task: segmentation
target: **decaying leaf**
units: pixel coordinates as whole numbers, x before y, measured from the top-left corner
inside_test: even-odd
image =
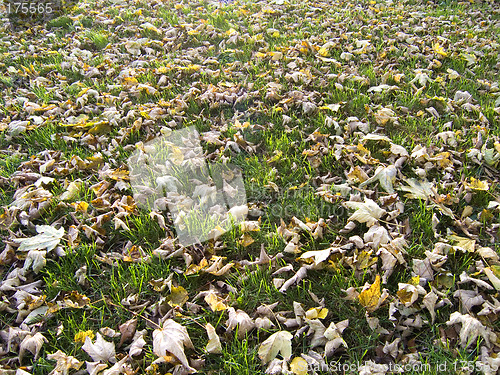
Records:
[[[462,314],[457,311],[451,314],[449,319],[447,325],[457,324],[461,324],[460,333],[460,344],[462,348],[466,348],[474,344],[477,338],[481,336],[484,339],[487,346],[491,346],[490,345],[492,341],[496,340],[496,336],[491,330],[491,329],[485,326],[478,320],[472,316],[468,314]]]
[[[119,326],[119,329],[121,334],[120,341],[118,345],[120,347],[121,347],[123,343],[128,341],[132,339],[134,336],[136,331],[137,325],[137,319],[135,318],[127,321]]]
[[[34,356],[36,361],[38,359],[39,353],[44,343],[49,342],[39,331],[33,335],[29,334],[25,336],[23,340],[19,346],[19,361],[21,364],[25,352],[27,351],[31,352]]]
[[[174,356],[184,367],[188,373],[194,373],[197,371],[190,366],[184,351],[186,348],[195,349],[185,327],[184,327],[170,318],[164,322],[162,327],[153,331],[153,351],[157,356],[162,357],[170,354]]]
[[[349,217],[349,221],[357,221],[361,223],[366,223],[368,227],[374,225],[385,213],[386,215],[386,210],[381,208],[372,200],[366,197],[364,202],[354,202],[350,201],[343,203],[346,207],[357,210]]]
[[[205,349],[206,349],[207,353],[218,354],[222,353],[222,347],[220,341],[220,339],[216,332],[214,327],[209,323],[208,322],[205,328],[206,328],[209,339],[208,343]]]
[[[97,333],[95,342],[93,344],[91,338],[87,336],[85,338],[85,342],[82,348],[94,361],[98,361],[116,363],[115,352],[115,347],[114,343],[105,341],[99,332]]]
[[[230,332],[237,328],[238,335],[238,339],[243,339],[248,332],[252,330],[255,326],[254,322],[247,313],[241,310],[236,310],[232,307],[228,307],[229,317],[226,323],[227,331]]]
[[[268,363],[272,361],[279,353],[286,361],[290,358],[292,353],[292,349],[291,340],[293,336],[290,332],[286,331],[278,331],[272,335],[260,345],[258,352],[259,356],[263,363]]]
[[[33,237],[24,239],[17,239],[16,242],[20,244],[18,251],[43,250],[50,251],[54,249],[59,243],[65,233],[64,228],[56,229],[49,225],[40,225],[36,226],[37,235]]]
[[[306,360],[301,357],[296,357],[291,361],[290,366],[290,370],[293,374],[298,375],[306,375],[308,372],[308,364]]]
[[[228,309],[228,305],[225,302],[225,300],[213,292],[209,292],[204,298],[205,301],[210,307],[214,312],[219,311],[223,311],[227,309]]]
[[[57,361],[56,365],[48,375],[68,375],[71,369],[78,370],[82,366],[83,362],[78,361],[75,357],[69,356],[62,352],[59,349],[56,353],[52,354],[48,354],[47,357],[49,360],[53,360]]]

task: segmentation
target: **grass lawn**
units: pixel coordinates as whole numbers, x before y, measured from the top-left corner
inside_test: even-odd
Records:
[[[0,374],[78,374],[276,374],[337,373],[496,374],[500,364],[500,301],[500,170],[500,6],[494,1],[339,0],[319,1],[274,0],[256,1],[83,0],[44,20],[37,14],[0,21]],[[227,229],[219,238],[183,247],[175,213],[140,205],[128,158],[146,150],[151,140],[191,126],[198,131],[203,158],[211,164],[228,163],[241,169],[248,211],[245,222]],[[175,165],[182,166],[187,155],[176,156]],[[189,179],[191,188],[202,184]]]

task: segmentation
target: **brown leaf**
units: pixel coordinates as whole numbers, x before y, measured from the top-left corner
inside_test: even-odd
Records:
[[[121,347],[123,343],[128,341],[132,339],[134,336],[137,326],[137,318],[133,318],[122,324],[118,327],[121,333],[120,343],[119,341],[118,347]]]

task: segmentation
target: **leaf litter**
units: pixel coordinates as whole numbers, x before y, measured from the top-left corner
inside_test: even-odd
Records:
[[[4,18],[0,43],[0,110],[0,186],[3,195],[0,218],[2,281],[0,285],[0,370],[7,374],[111,374],[215,372],[235,362],[227,356],[238,341],[248,343],[259,373],[305,374],[356,358],[356,328],[365,327],[364,335],[377,335],[357,371],[361,374],[388,374],[391,365],[430,363],[434,345],[456,360],[467,355],[484,374],[495,374],[499,368],[498,320],[500,201],[498,187],[500,152],[498,58],[498,9],[492,1],[458,2],[448,8],[410,1],[328,2],[261,1],[227,3],[189,0],[181,3],[105,1],[78,4],[69,15],[44,24],[12,28]],[[245,218],[234,231],[217,230],[210,242],[186,247],[178,243],[172,217],[164,212],[161,200],[147,213],[139,204],[141,195],[132,195],[127,157],[136,150],[145,151],[149,140],[195,123],[198,128],[205,158],[212,161],[236,160],[243,165],[247,188],[254,188],[247,204],[231,210],[234,217]],[[309,189],[315,207],[340,208],[339,216],[295,209],[292,204],[311,208],[307,200],[287,203]],[[141,270],[141,287],[132,287],[135,275],[109,293],[116,271]],[[270,293],[261,301],[244,289],[261,275]],[[108,326],[70,322],[65,314],[101,321],[104,313]],[[175,192],[176,180],[159,178],[157,185]],[[173,165],[182,165],[185,155],[173,150]],[[55,277],[57,267],[73,270],[62,279]],[[236,195],[236,187],[225,183],[224,193]],[[328,278],[335,281],[326,290],[319,288]],[[417,341],[425,331],[430,342]],[[143,198],[154,193],[143,186]],[[306,297],[296,296],[308,284]],[[195,182],[199,192],[208,187]]]

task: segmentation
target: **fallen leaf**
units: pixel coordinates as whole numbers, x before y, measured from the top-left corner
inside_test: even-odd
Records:
[[[170,295],[166,299],[169,304],[173,307],[178,306],[182,307],[189,299],[189,297],[188,293],[184,287],[180,286],[178,287],[172,286]]]
[[[349,218],[350,221],[357,221],[361,223],[366,223],[368,227],[374,225],[385,213],[386,215],[386,210],[381,208],[372,200],[366,197],[364,202],[356,202],[350,201],[342,203],[347,207],[356,210]]]
[[[205,349],[208,353],[215,354],[221,354],[222,352],[222,347],[220,341],[220,339],[216,332],[214,327],[209,323],[207,323],[205,327],[208,335],[209,339],[208,343]]]
[[[20,244],[18,251],[43,250],[50,251],[54,249],[59,243],[65,233],[64,228],[56,229],[49,225],[37,225],[36,230],[39,234],[33,237],[22,239],[17,239],[14,241]]]
[[[489,347],[492,341],[496,341],[496,336],[491,330],[491,329],[485,326],[478,320],[472,316],[468,314],[462,314],[456,310],[450,315],[450,319],[447,321],[447,325],[457,324],[461,324],[460,335],[460,344],[462,348],[466,348],[474,344],[479,336],[483,337],[485,341],[487,346]]]
[[[228,327],[227,331],[230,332],[237,327],[238,333],[237,335],[240,340],[244,338],[247,333],[252,330],[255,326],[254,321],[250,318],[248,314],[242,310],[236,310],[232,307],[228,307],[229,317],[225,325]]]
[[[82,348],[94,361],[98,361],[116,363],[115,354],[115,347],[114,343],[105,341],[99,332],[96,335],[96,340],[93,344],[89,336],[85,337],[85,342]]]
[[[127,321],[119,326],[119,330],[121,334],[120,343],[119,341],[118,347],[121,347],[123,343],[128,341],[132,339],[134,336],[137,326],[137,318],[134,318]]]
[[[47,355],[47,359],[57,361],[56,365],[53,370],[48,375],[68,375],[70,369],[78,370],[82,366],[83,362],[78,361],[75,357],[69,356],[62,352],[59,349],[56,353]]]
[[[173,355],[184,367],[188,373],[194,373],[197,371],[190,366],[186,356],[184,352],[185,348],[195,349],[185,327],[184,327],[170,318],[164,322],[162,327],[153,331],[153,351],[158,357],[163,357],[169,354]]]
[[[300,357],[296,357],[291,361],[290,366],[290,370],[293,374],[298,375],[307,375],[308,371],[308,364],[306,360]]]
[[[25,336],[23,340],[19,346],[19,361],[21,364],[25,352],[27,351],[31,352],[34,356],[34,360],[37,360],[41,349],[44,343],[47,343],[48,341],[39,331],[33,335],[29,334]]]
[[[213,292],[209,292],[204,298],[205,301],[210,307],[214,312],[219,311],[223,311],[227,309],[228,309],[228,305],[226,305],[225,300]]]
[[[271,362],[279,353],[286,360],[290,359],[292,353],[292,349],[291,340],[293,336],[290,332],[286,331],[278,331],[272,335],[259,346],[258,353],[259,357],[264,364]]]
[[[376,310],[380,304],[383,297],[380,290],[381,284],[381,280],[380,275],[377,274],[374,282],[369,288],[364,290],[359,294],[358,299],[361,305],[366,308],[368,312],[372,312]]]

